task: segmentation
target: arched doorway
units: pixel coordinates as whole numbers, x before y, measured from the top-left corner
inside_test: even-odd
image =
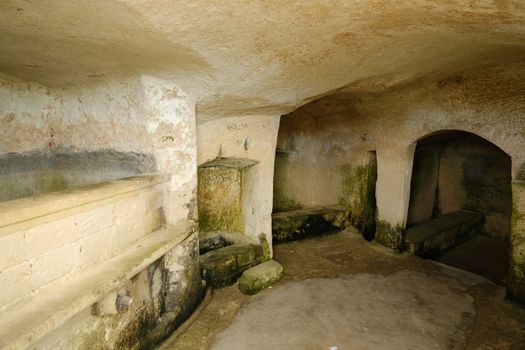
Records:
[[[498,283],[505,283],[508,266],[508,245],[511,228],[512,202],[511,173],[511,157],[494,144],[479,136],[464,131],[448,130],[434,133],[419,140],[415,151],[411,183],[410,201],[407,222],[407,245],[412,252],[420,256],[430,257],[447,264],[482,275]]]

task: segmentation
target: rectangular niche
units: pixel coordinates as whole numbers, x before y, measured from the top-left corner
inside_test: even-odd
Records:
[[[198,169],[198,195],[199,227],[201,231],[234,231],[246,233],[246,220],[253,196],[252,193],[253,189],[252,180],[254,165],[259,162],[251,159],[235,158],[220,158],[200,165]]]

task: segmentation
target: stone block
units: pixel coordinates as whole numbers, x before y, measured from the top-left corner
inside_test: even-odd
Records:
[[[113,237],[114,232],[112,227],[109,227],[95,234],[89,236],[79,242],[80,246],[80,267],[83,268],[88,266],[106,257],[110,252],[110,244]]]
[[[347,224],[349,217],[349,211],[343,207],[335,206],[337,207],[327,207],[312,209],[296,210],[276,213],[272,215],[272,229],[273,243],[276,244],[284,242],[302,239],[309,236],[318,235],[326,233],[335,232],[344,228]]]
[[[242,273],[249,268],[258,264],[266,259],[264,250],[261,244],[253,242],[241,234],[225,233],[222,234],[224,241],[229,242],[230,245],[206,252],[201,257],[201,274],[203,278],[211,286],[215,288],[220,288],[235,283]],[[213,241],[214,237],[206,236],[205,241]]]
[[[30,260],[32,267],[32,285],[35,290],[44,286],[55,280],[66,276],[80,267],[79,262],[80,248],[79,244],[74,244],[59,248],[37,257]]]
[[[2,291],[0,294],[0,309],[4,306],[9,304],[31,293],[31,268],[29,262],[25,262],[0,272],[0,284],[2,287]]]
[[[431,257],[436,256],[464,242],[479,233],[483,232],[483,214],[472,211],[462,210],[442,215],[442,216],[412,227],[406,231],[406,248],[412,254],[424,257]]]
[[[17,265],[21,263],[27,258],[29,253],[26,244],[24,240],[25,232],[20,230],[19,232],[11,233],[7,235],[0,237],[0,245],[1,249],[0,258],[0,272],[10,267]]]
[[[283,266],[274,260],[270,260],[244,271],[239,281],[238,286],[242,293],[252,295],[268,287],[281,279],[283,272]]]
[[[76,226],[76,216],[65,217],[65,218],[34,227],[28,230],[25,238],[28,246],[30,257],[36,257],[56,249],[72,243],[78,240],[79,238],[78,232]]]
[[[100,232],[112,226],[114,217],[113,211],[114,209],[114,204],[108,205],[84,212],[76,215],[75,221],[79,239],[80,238],[84,238],[89,236]]]

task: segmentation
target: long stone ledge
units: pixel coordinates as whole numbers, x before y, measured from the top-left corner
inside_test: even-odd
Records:
[[[430,257],[437,256],[454,247],[483,232],[483,214],[468,210],[461,210],[446,214],[409,228],[406,232],[406,247],[409,252],[415,255],[423,257]]]
[[[0,349],[9,350],[28,348],[43,337],[66,323],[71,317],[89,307],[143,270],[193,234],[197,232],[196,224],[189,222],[164,227],[147,235],[121,254],[68,279],[54,284],[40,292],[22,305],[3,313],[0,317]]]
[[[148,175],[135,176],[66,190],[33,196],[0,203],[0,236],[13,232],[13,225],[22,226],[15,229],[26,229],[41,224],[43,217],[49,217],[53,220],[81,211],[90,209],[95,202],[97,207],[102,202],[107,203],[122,199],[127,195],[136,191],[163,183],[169,181],[169,175],[165,174],[152,174]]]

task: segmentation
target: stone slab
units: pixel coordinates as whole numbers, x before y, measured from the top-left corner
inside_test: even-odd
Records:
[[[202,254],[200,258],[201,264],[201,273],[202,277],[208,284],[214,288],[221,288],[235,283],[244,271],[264,261],[269,258],[266,253],[262,243],[258,243],[238,232],[215,231],[200,233],[200,241],[203,242],[201,249]]]
[[[483,232],[483,215],[477,212],[466,210],[461,210],[455,212],[449,213],[410,228],[406,232],[406,248],[412,254],[424,257],[431,257],[436,256],[473,237],[477,234]]]
[[[276,244],[284,242],[302,239],[309,236],[317,235],[326,233],[335,232],[344,228],[349,224],[349,211],[345,208],[341,206],[335,206],[331,207],[326,207],[311,209],[306,209],[287,211],[272,214],[272,229],[273,243]]]
[[[262,263],[243,272],[238,285],[242,293],[252,295],[268,287],[281,279],[283,272],[283,266],[274,260],[269,260],[269,261]]]

